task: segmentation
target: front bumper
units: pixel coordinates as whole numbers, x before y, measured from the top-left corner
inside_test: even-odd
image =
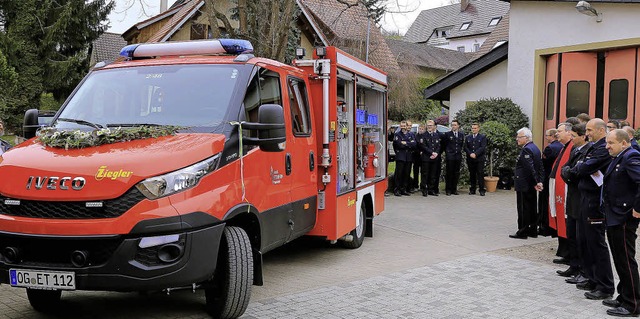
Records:
[[[205,281],[211,278],[215,270],[219,245],[225,224],[214,225],[173,233],[179,235],[178,245],[184,248],[178,258],[171,262],[163,262],[158,257],[158,247],[139,248],[140,238],[156,236],[155,234],[120,236],[40,236],[6,233],[0,233],[0,283],[9,284],[9,269],[24,269],[75,272],[77,290],[126,291],[143,291],[185,286]],[[72,264],[70,256],[73,251],[82,251],[87,253],[88,259],[85,266],[76,267]],[[10,262],[5,255],[5,247],[17,247],[20,255],[17,261]]]

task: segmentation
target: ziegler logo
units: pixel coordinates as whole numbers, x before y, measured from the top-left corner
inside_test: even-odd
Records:
[[[117,171],[114,171],[108,170],[106,165],[102,166],[100,166],[95,176],[95,179],[99,181],[105,178],[109,179],[114,180],[118,178],[126,178],[130,177],[133,173],[132,171],[125,171],[121,169]]]
[[[58,189],[63,190],[67,190],[71,189],[79,191],[85,186],[86,182],[84,178],[80,177],[76,177],[72,179],[71,177],[53,177],[29,176],[27,184],[25,189],[30,190],[33,185],[36,190],[39,190],[46,186],[46,189],[50,190],[54,190]]]
[[[351,199],[349,196],[347,199],[347,207],[350,207],[355,205],[356,201],[356,199]]]

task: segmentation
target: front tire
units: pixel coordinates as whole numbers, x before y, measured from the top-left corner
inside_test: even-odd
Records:
[[[358,216],[358,224],[355,229],[350,232],[349,235],[353,236],[353,240],[349,242],[347,241],[341,241],[341,245],[346,248],[352,249],[356,249],[362,246],[364,240],[366,228],[366,206],[364,201],[362,201]]]
[[[61,290],[42,290],[26,288],[28,300],[32,308],[39,312],[46,313],[50,313],[54,312],[59,309],[61,294]]]
[[[251,245],[247,234],[241,227],[227,226],[224,231],[214,278],[205,286],[206,308],[208,313],[215,318],[236,318],[241,316],[245,311],[249,303],[253,278],[253,261]]]

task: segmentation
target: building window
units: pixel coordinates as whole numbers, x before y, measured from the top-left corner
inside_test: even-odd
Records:
[[[546,119],[549,120],[553,120],[554,118],[555,104],[555,84],[554,82],[550,82],[547,86],[547,90],[546,113]]]
[[[589,114],[590,83],[586,81],[570,81],[567,85],[566,112],[566,116],[569,117],[575,116],[581,113],[585,113]]]
[[[474,46],[474,52],[476,52],[480,50],[480,45],[479,43],[475,43]]]
[[[201,24],[197,23],[192,23],[191,25],[190,40],[193,40],[206,39],[208,35],[207,29],[208,25]]]
[[[464,46],[460,46],[456,48],[458,49],[457,50],[460,52],[465,52],[465,48]]]
[[[444,29],[436,29],[434,32],[436,37],[439,38],[443,38],[448,36],[448,32],[450,29],[451,28],[448,28]]]
[[[460,28],[460,31],[463,31],[468,30],[472,22],[466,22],[462,24]]]
[[[494,18],[490,21],[488,26],[495,26],[501,21],[501,17],[497,17],[495,18]]]
[[[625,79],[618,79],[610,81],[609,96],[609,104],[608,119],[627,119],[628,101],[629,81]]]

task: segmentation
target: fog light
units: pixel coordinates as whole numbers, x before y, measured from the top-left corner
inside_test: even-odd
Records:
[[[18,248],[14,247],[7,247],[3,250],[3,254],[8,262],[11,263],[15,263],[19,262],[20,254],[20,252]]]
[[[177,260],[181,257],[183,251],[183,247],[178,245],[179,244],[168,244],[163,246],[158,249],[158,257],[162,262],[169,263],[175,262]]]
[[[82,267],[86,266],[88,261],[88,252],[80,250],[77,250],[71,253],[71,262],[74,266],[79,268]]]

